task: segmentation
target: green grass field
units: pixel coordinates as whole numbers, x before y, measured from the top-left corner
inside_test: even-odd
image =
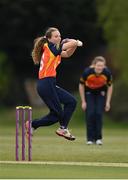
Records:
[[[85,142],[85,127],[84,122],[79,118],[78,120],[78,113],[74,114],[74,118],[71,123],[69,128],[71,128],[73,133],[77,138],[75,142],[71,142],[63,138],[56,135],[55,131],[58,126],[58,124],[48,127],[44,127],[37,130],[34,134],[32,142],[32,163],[26,164],[11,164],[15,162],[15,110],[8,110],[8,114],[6,110],[1,110],[0,124],[1,122],[0,131],[0,178],[45,178],[53,178],[57,179],[66,178],[102,178],[128,179],[128,142],[127,144],[128,131],[127,124],[119,123],[111,123],[108,119],[104,123],[104,128],[103,133],[104,135],[103,146],[91,145],[93,146],[87,146]],[[34,110],[34,116],[40,115],[42,113],[40,110]],[[44,114],[46,110],[45,109],[43,112]],[[79,123],[76,121],[80,121]]]

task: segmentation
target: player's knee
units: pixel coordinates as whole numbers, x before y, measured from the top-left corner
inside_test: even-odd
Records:
[[[102,117],[103,113],[100,111],[98,112],[96,112],[95,116],[98,118],[96,119],[100,119]]]
[[[71,109],[75,109],[77,104],[77,102],[75,98],[72,98],[70,102],[70,106],[73,108]]]
[[[94,111],[90,109],[89,111],[88,109],[87,115],[88,119],[94,119],[95,117],[95,111]]]
[[[73,106],[76,107],[77,103],[77,101],[74,97],[73,104]]]

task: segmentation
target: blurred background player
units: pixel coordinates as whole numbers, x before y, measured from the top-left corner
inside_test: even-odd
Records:
[[[99,144],[97,145],[102,145],[102,130],[103,116],[104,110],[109,112],[110,108],[110,104],[112,95],[113,88],[112,81],[112,75],[110,71],[106,65],[106,61],[104,57],[100,56],[98,56],[93,60],[91,66],[86,68],[83,73],[80,79],[79,87],[79,91],[81,99],[81,105],[82,109],[86,112],[86,117],[87,137],[87,144],[90,145],[94,143]]]
[[[71,134],[68,129],[68,125],[76,106],[76,101],[74,97],[69,93],[63,89],[57,86],[56,85],[56,70],[57,66],[61,63],[61,58],[67,58],[71,56],[75,51],[78,46],[82,46],[83,43],[81,41],[73,39],[65,39],[61,42],[61,35],[58,29],[53,27],[49,27],[44,36],[42,37],[37,38],[34,42],[34,48],[32,52],[32,57],[35,64],[40,64],[39,73],[39,79],[37,83],[37,90],[39,95],[45,103],[49,109],[50,113],[45,116],[38,119],[33,120],[32,123],[32,129],[36,129],[42,126],[48,126],[53,124],[59,121],[60,127],[57,129],[56,134],[65,138],[69,140],[75,140],[75,136],[71,135]],[[26,128],[28,129],[28,121],[26,124]]]

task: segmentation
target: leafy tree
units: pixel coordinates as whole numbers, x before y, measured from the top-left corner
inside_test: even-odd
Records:
[[[109,52],[111,53],[112,57],[112,61],[114,66],[118,72],[117,78],[116,79],[114,83],[115,84],[113,102],[113,109],[112,113],[116,119],[127,119],[128,111],[128,62],[127,64],[128,58],[127,48],[128,46],[128,35],[127,37],[128,31],[128,1],[122,0],[105,0],[103,1],[99,0],[97,1],[99,13],[99,23],[102,24],[104,31],[104,36],[107,40],[109,45]]]

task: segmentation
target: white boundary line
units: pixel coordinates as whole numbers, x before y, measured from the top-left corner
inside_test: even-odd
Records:
[[[128,167],[128,163],[112,163],[96,162],[71,162],[55,161],[0,161],[0,164],[25,164],[40,165],[69,165],[84,166],[99,166],[114,167]]]

